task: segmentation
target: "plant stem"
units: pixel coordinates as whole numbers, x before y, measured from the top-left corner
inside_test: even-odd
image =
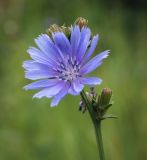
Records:
[[[96,117],[95,113],[93,109],[93,107],[88,99],[87,95],[85,94],[84,90],[80,93],[83,100],[86,105],[86,106],[88,110],[94,126],[95,130],[96,138],[98,149],[100,160],[105,160],[103,145],[101,130],[101,120],[96,119]]]
[[[103,148],[103,144],[101,130],[101,122],[99,121],[98,120],[96,124],[94,124],[96,137],[98,147],[99,151],[99,154],[100,160],[105,160],[104,149]]]

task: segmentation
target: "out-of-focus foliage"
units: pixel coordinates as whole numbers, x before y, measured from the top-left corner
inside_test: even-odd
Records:
[[[49,99],[33,100],[31,97],[35,91],[27,91],[21,90],[23,86],[31,81],[24,79],[24,71],[21,66],[23,61],[29,58],[26,52],[27,48],[31,45],[35,45],[33,39],[43,32],[51,24],[56,23],[60,25],[64,23],[70,25],[79,16],[83,16],[89,20],[89,24],[94,33],[99,33],[100,39],[97,49],[97,53],[106,49],[110,49],[111,53],[110,58],[106,59],[103,66],[98,69],[92,75],[96,74],[103,79],[103,84],[97,88],[98,93],[104,87],[111,87],[114,93],[113,98],[115,103],[109,112],[119,116],[118,120],[107,120],[103,122],[103,131],[104,145],[107,159],[112,160],[147,160],[147,154],[146,150],[147,146],[147,112],[146,114],[147,100],[147,10],[146,1],[133,0],[125,1],[81,0],[67,1],[69,0],[61,0],[57,1],[53,0],[1,0],[0,3],[0,93],[0,160],[53,160],[59,159],[72,160],[83,160],[97,159],[97,151],[95,137],[92,124],[87,113],[83,114],[78,111],[79,97],[67,96],[60,104],[57,108],[49,108]]]

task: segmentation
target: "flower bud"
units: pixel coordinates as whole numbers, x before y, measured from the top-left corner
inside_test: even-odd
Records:
[[[48,35],[52,35],[53,32],[61,32],[62,30],[58,25],[54,24],[50,26],[46,31]]]
[[[99,103],[100,106],[105,108],[106,107],[109,105],[112,94],[112,90],[109,88],[104,88],[102,91],[99,102],[100,104]]]
[[[67,37],[68,39],[70,36],[71,32],[71,28],[70,27],[66,27],[64,24],[62,27],[61,25],[61,28],[64,33]]]
[[[71,32],[69,27],[67,27],[64,25],[63,24],[60,28],[58,25],[54,24],[50,26],[46,31],[47,34],[51,37],[52,37],[52,33],[57,32],[63,32],[68,38],[70,36],[70,32]]]
[[[75,25],[79,25],[80,28],[84,27],[82,26],[87,26],[88,24],[88,20],[85,19],[81,17],[78,17],[75,22]]]

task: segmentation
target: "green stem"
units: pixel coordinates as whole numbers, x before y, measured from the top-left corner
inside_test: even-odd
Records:
[[[99,122],[101,121],[97,122],[97,124],[94,124],[95,128],[96,138],[99,151],[100,160],[105,160],[104,149],[103,148],[103,144],[101,130],[101,122]]]
[[[100,160],[105,160],[103,145],[101,130],[101,120],[97,120],[96,117],[95,113],[91,104],[87,97],[87,96],[84,91],[84,89],[81,93],[81,96],[84,102],[85,103],[88,110],[94,126],[95,130],[97,144],[99,153]]]

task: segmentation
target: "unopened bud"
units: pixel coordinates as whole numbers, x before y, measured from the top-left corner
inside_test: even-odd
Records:
[[[79,25],[80,28],[84,27],[82,26],[87,26],[88,24],[88,20],[85,19],[81,17],[78,17],[75,22],[76,25]]]
[[[61,32],[62,30],[58,25],[54,24],[52,25],[46,30],[47,34],[51,35],[52,33],[57,32]]]
[[[63,24],[60,28],[58,25],[54,24],[50,26],[46,31],[47,34],[51,37],[52,37],[52,33],[57,32],[62,32],[68,37],[69,37],[70,33],[71,32],[69,27],[67,27],[64,25]]]
[[[71,32],[71,28],[70,27],[66,27],[64,24],[62,27],[61,25],[62,32],[64,32],[64,33],[67,37],[68,39],[70,36]]]
[[[99,102],[101,106],[105,106],[104,107],[109,105],[112,94],[112,90],[109,88],[104,88],[102,91],[100,98],[100,101]]]

